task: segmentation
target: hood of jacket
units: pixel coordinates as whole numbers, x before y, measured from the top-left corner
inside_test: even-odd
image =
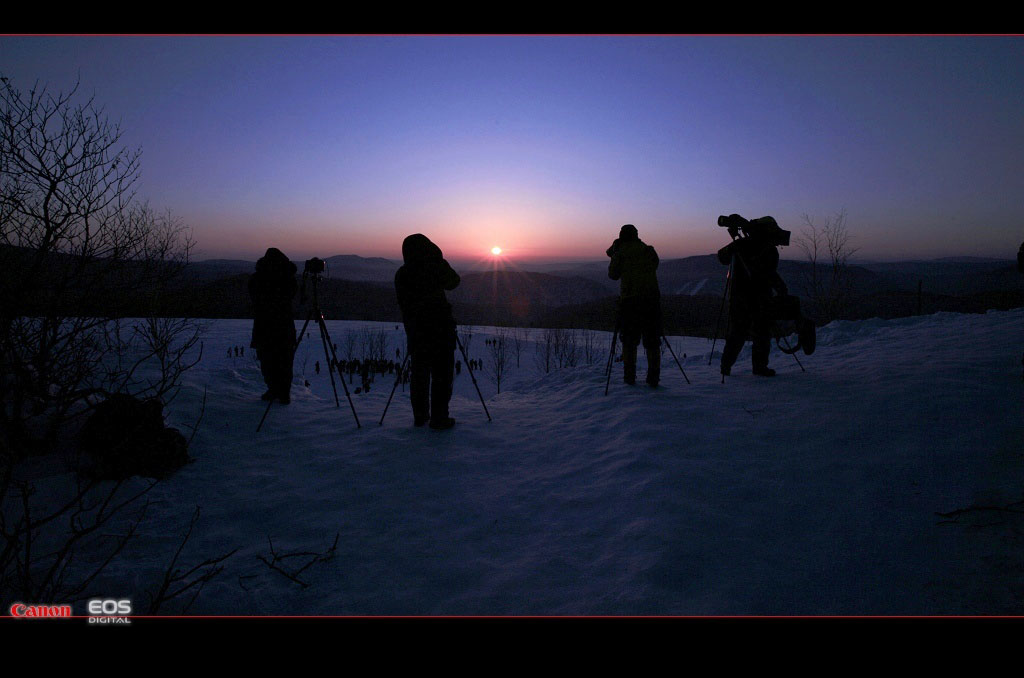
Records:
[[[289,260],[283,252],[276,248],[268,248],[264,256],[257,261],[256,266],[257,271],[263,273],[279,273],[283,275],[293,275],[297,272],[297,268],[295,264]]]
[[[407,237],[403,242],[402,247],[403,258],[405,264],[412,264],[428,262],[440,262],[443,258],[440,248],[425,236],[421,234],[414,234]]]

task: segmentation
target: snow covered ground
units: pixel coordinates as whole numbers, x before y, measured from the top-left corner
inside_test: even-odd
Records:
[[[247,345],[252,321],[209,320],[203,362],[186,375],[185,387],[169,409],[168,424],[188,429],[207,390],[206,413],[190,452],[197,460],[151,491],[153,502],[136,538],[99,583],[114,597],[132,597],[142,608],[198,505],[203,511],[180,561],[186,565],[239,548],[191,609],[199,614],[1024,614],[1024,522],[1009,512],[971,511],[949,524],[935,514],[973,505],[1006,505],[1024,498],[1023,309],[979,315],[940,314],[895,320],[839,321],[819,330],[818,351],[797,361],[772,349],[773,380],[750,375],[749,343],[723,386],[707,339],[670,337],[692,383],[688,385],[666,351],[661,389],[626,385],[617,362],[609,396],[603,396],[609,333],[601,333],[597,363],[544,373],[535,366],[531,345],[498,394],[487,376],[477,376],[493,420],[488,422],[465,368],[456,381],[451,407],[458,426],[443,432],[413,427],[408,395],[400,386],[382,427],[378,423],[393,382],[379,376],[370,393],[352,396],[363,427],[357,429],[343,393],[336,409],[328,378],[315,329],[299,348],[291,405],[274,405],[260,433],[254,431],[264,411],[260,373],[252,357],[226,357],[228,346]],[[337,536],[337,554],[303,572],[306,589],[267,567],[269,536],[278,552],[325,551]],[[327,321],[339,349],[345,333],[373,323]],[[470,355],[482,359],[492,328],[475,328]],[[405,335],[382,323],[391,332],[391,356]]]

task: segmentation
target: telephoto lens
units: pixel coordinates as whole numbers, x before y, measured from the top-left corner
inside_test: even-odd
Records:
[[[743,228],[750,222],[738,214],[732,214],[727,216],[722,215],[718,216],[717,225],[721,227],[734,228]]]

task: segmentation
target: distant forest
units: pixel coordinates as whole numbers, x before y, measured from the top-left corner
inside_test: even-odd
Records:
[[[612,330],[614,326],[618,283],[608,279],[606,263],[574,264],[550,273],[505,270],[463,273],[461,286],[448,294],[459,324]],[[1024,306],[1024,279],[1011,261],[937,261],[848,266],[849,294],[837,319],[892,318],[943,311],[974,313]],[[658,271],[666,334],[713,335],[722,304],[727,269],[712,255],[663,261]],[[188,263],[172,287],[160,289],[157,306],[162,317],[249,318],[252,313],[247,284],[254,262]],[[391,278],[399,263],[346,255],[319,283],[320,306],[327,319],[401,322]],[[126,271],[117,289],[81,290],[67,301],[66,314],[131,317],[143,308],[151,308],[156,292],[132,281],[145,279],[143,264],[137,272]],[[805,286],[809,264],[783,260],[779,269],[792,294],[800,295],[805,313],[820,323],[824,322]],[[305,319],[311,306],[312,280],[305,280],[306,301],[297,295],[293,306],[296,319]],[[0,275],[20,275],[24,268],[13,264],[20,258],[9,250],[2,257],[8,264]],[[36,300],[5,300],[24,315],[32,315]],[[46,267],[55,274],[73,263],[57,256]],[[350,280],[343,278],[348,270],[372,279]],[[302,289],[304,276],[296,275]]]

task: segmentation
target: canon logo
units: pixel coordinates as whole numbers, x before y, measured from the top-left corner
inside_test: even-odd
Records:
[[[9,611],[10,615],[14,617],[25,618],[41,618],[64,617],[72,617],[71,605],[28,605],[21,603],[15,603],[10,606]]]

